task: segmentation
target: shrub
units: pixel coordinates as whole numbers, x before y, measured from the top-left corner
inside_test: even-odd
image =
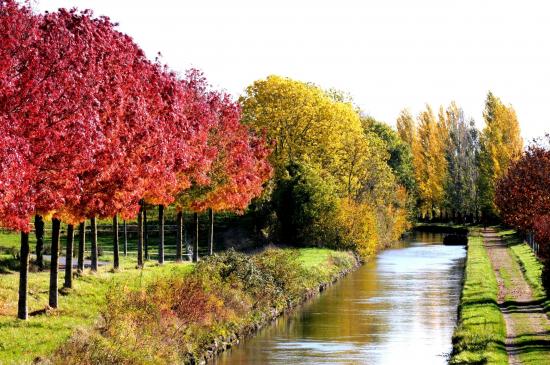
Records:
[[[338,210],[338,201],[334,185],[329,177],[320,175],[319,171],[305,164],[292,163],[286,167],[286,174],[277,179],[272,199],[279,223],[279,237],[281,242],[303,245],[326,245],[334,240],[333,222]]]
[[[364,259],[368,258],[376,252],[377,248],[377,242],[376,217],[371,208],[365,204],[358,204],[345,198],[340,205],[338,217],[335,223],[338,227],[339,238],[338,243],[341,248],[352,249],[356,251]]]

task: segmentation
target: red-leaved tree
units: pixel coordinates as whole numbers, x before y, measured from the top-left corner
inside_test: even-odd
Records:
[[[539,244],[540,250],[539,254],[545,266],[543,277],[546,289],[550,289],[550,156],[550,135],[546,135],[546,144],[541,141],[530,145],[521,158],[511,165],[507,173],[498,183],[496,191],[495,202],[505,223],[525,232],[534,232],[536,240]]]

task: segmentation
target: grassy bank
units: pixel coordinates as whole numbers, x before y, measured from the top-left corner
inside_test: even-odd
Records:
[[[57,311],[41,312],[47,305],[48,272],[30,274],[30,312],[40,313],[25,322],[15,320],[18,275],[14,273],[0,274],[0,363],[30,363],[36,358],[48,359],[54,363],[124,363],[147,364],[189,361],[214,353],[267,322],[282,311],[299,303],[306,297],[318,292],[320,284],[331,282],[343,272],[352,269],[356,263],[354,256],[349,253],[320,249],[285,250],[273,249],[251,257],[232,252],[212,257],[196,265],[186,263],[180,264],[151,265],[142,270],[134,269],[134,259],[123,260],[121,272],[113,273],[107,268],[101,268],[98,274],[87,274],[75,280],[75,288],[60,298],[60,307]]]
[[[504,319],[497,305],[498,285],[485,249],[481,237],[474,235],[469,237],[468,252],[465,274],[465,279],[459,309],[459,323],[453,336],[453,351],[450,364],[508,364],[508,357],[504,345],[506,330]]]
[[[533,296],[535,300],[540,300],[543,304],[546,312],[550,312],[550,302],[543,287],[541,277],[543,265],[535,255],[529,245],[522,240],[514,231],[510,230],[506,231],[502,231],[501,234],[508,244],[513,255],[516,260],[520,265],[525,278],[531,287],[533,292]]]

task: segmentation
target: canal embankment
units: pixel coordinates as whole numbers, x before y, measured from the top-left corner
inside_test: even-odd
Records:
[[[458,325],[453,336],[453,350],[449,364],[507,364],[507,355],[505,347],[506,329],[504,319],[497,302],[499,292],[497,280],[492,268],[491,262],[483,242],[483,238],[478,230],[472,230],[468,242],[466,266],[463,286],[458,313]]]
[[[106,303],[94,328],[78,331],[45,362],[51,363],[76,364],[108,363],[145,364],[177,363],[196,364],[205,363],[221,352],[230,348],[272,321],[285,312],[295,308],[359,266],[359,260],[353,253],[323,249],[282,249],[274,248],[252,255],[247,255],[231,251],[210,257],[200,262],[186,275],[169,275],[160,277],[144,286],[134,287],[115,285],[108,291]]]
[[[450,364],[541,364],[550,362],[550,323],[545,312],[548,302],[540,280],[541,264],[527,245],[510,232],[491,228],[470,236],[466,272],[459,313],[459,324],[453,338],[454,348]]]

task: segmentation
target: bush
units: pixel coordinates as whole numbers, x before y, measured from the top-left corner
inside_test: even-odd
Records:
[[[341,203],[337,220],[333,224],[338,225],[338,246],[345,249],[353,249],[364,259],[365,259],[376,253],[378,240],[376,226],[377,222],[376,217],[372,209],[367,204],[358,204],[345,198]]]
[[[272,198],[279,225],[279,239],[282,243],[304,245],[326,245],[335,239],[334,235],[333,222],[338,210],[338,201],[334,185],[327,176],[321,177],[320,172],[304,164],[293,163],[287,166],[285,175],[277,178]]]

